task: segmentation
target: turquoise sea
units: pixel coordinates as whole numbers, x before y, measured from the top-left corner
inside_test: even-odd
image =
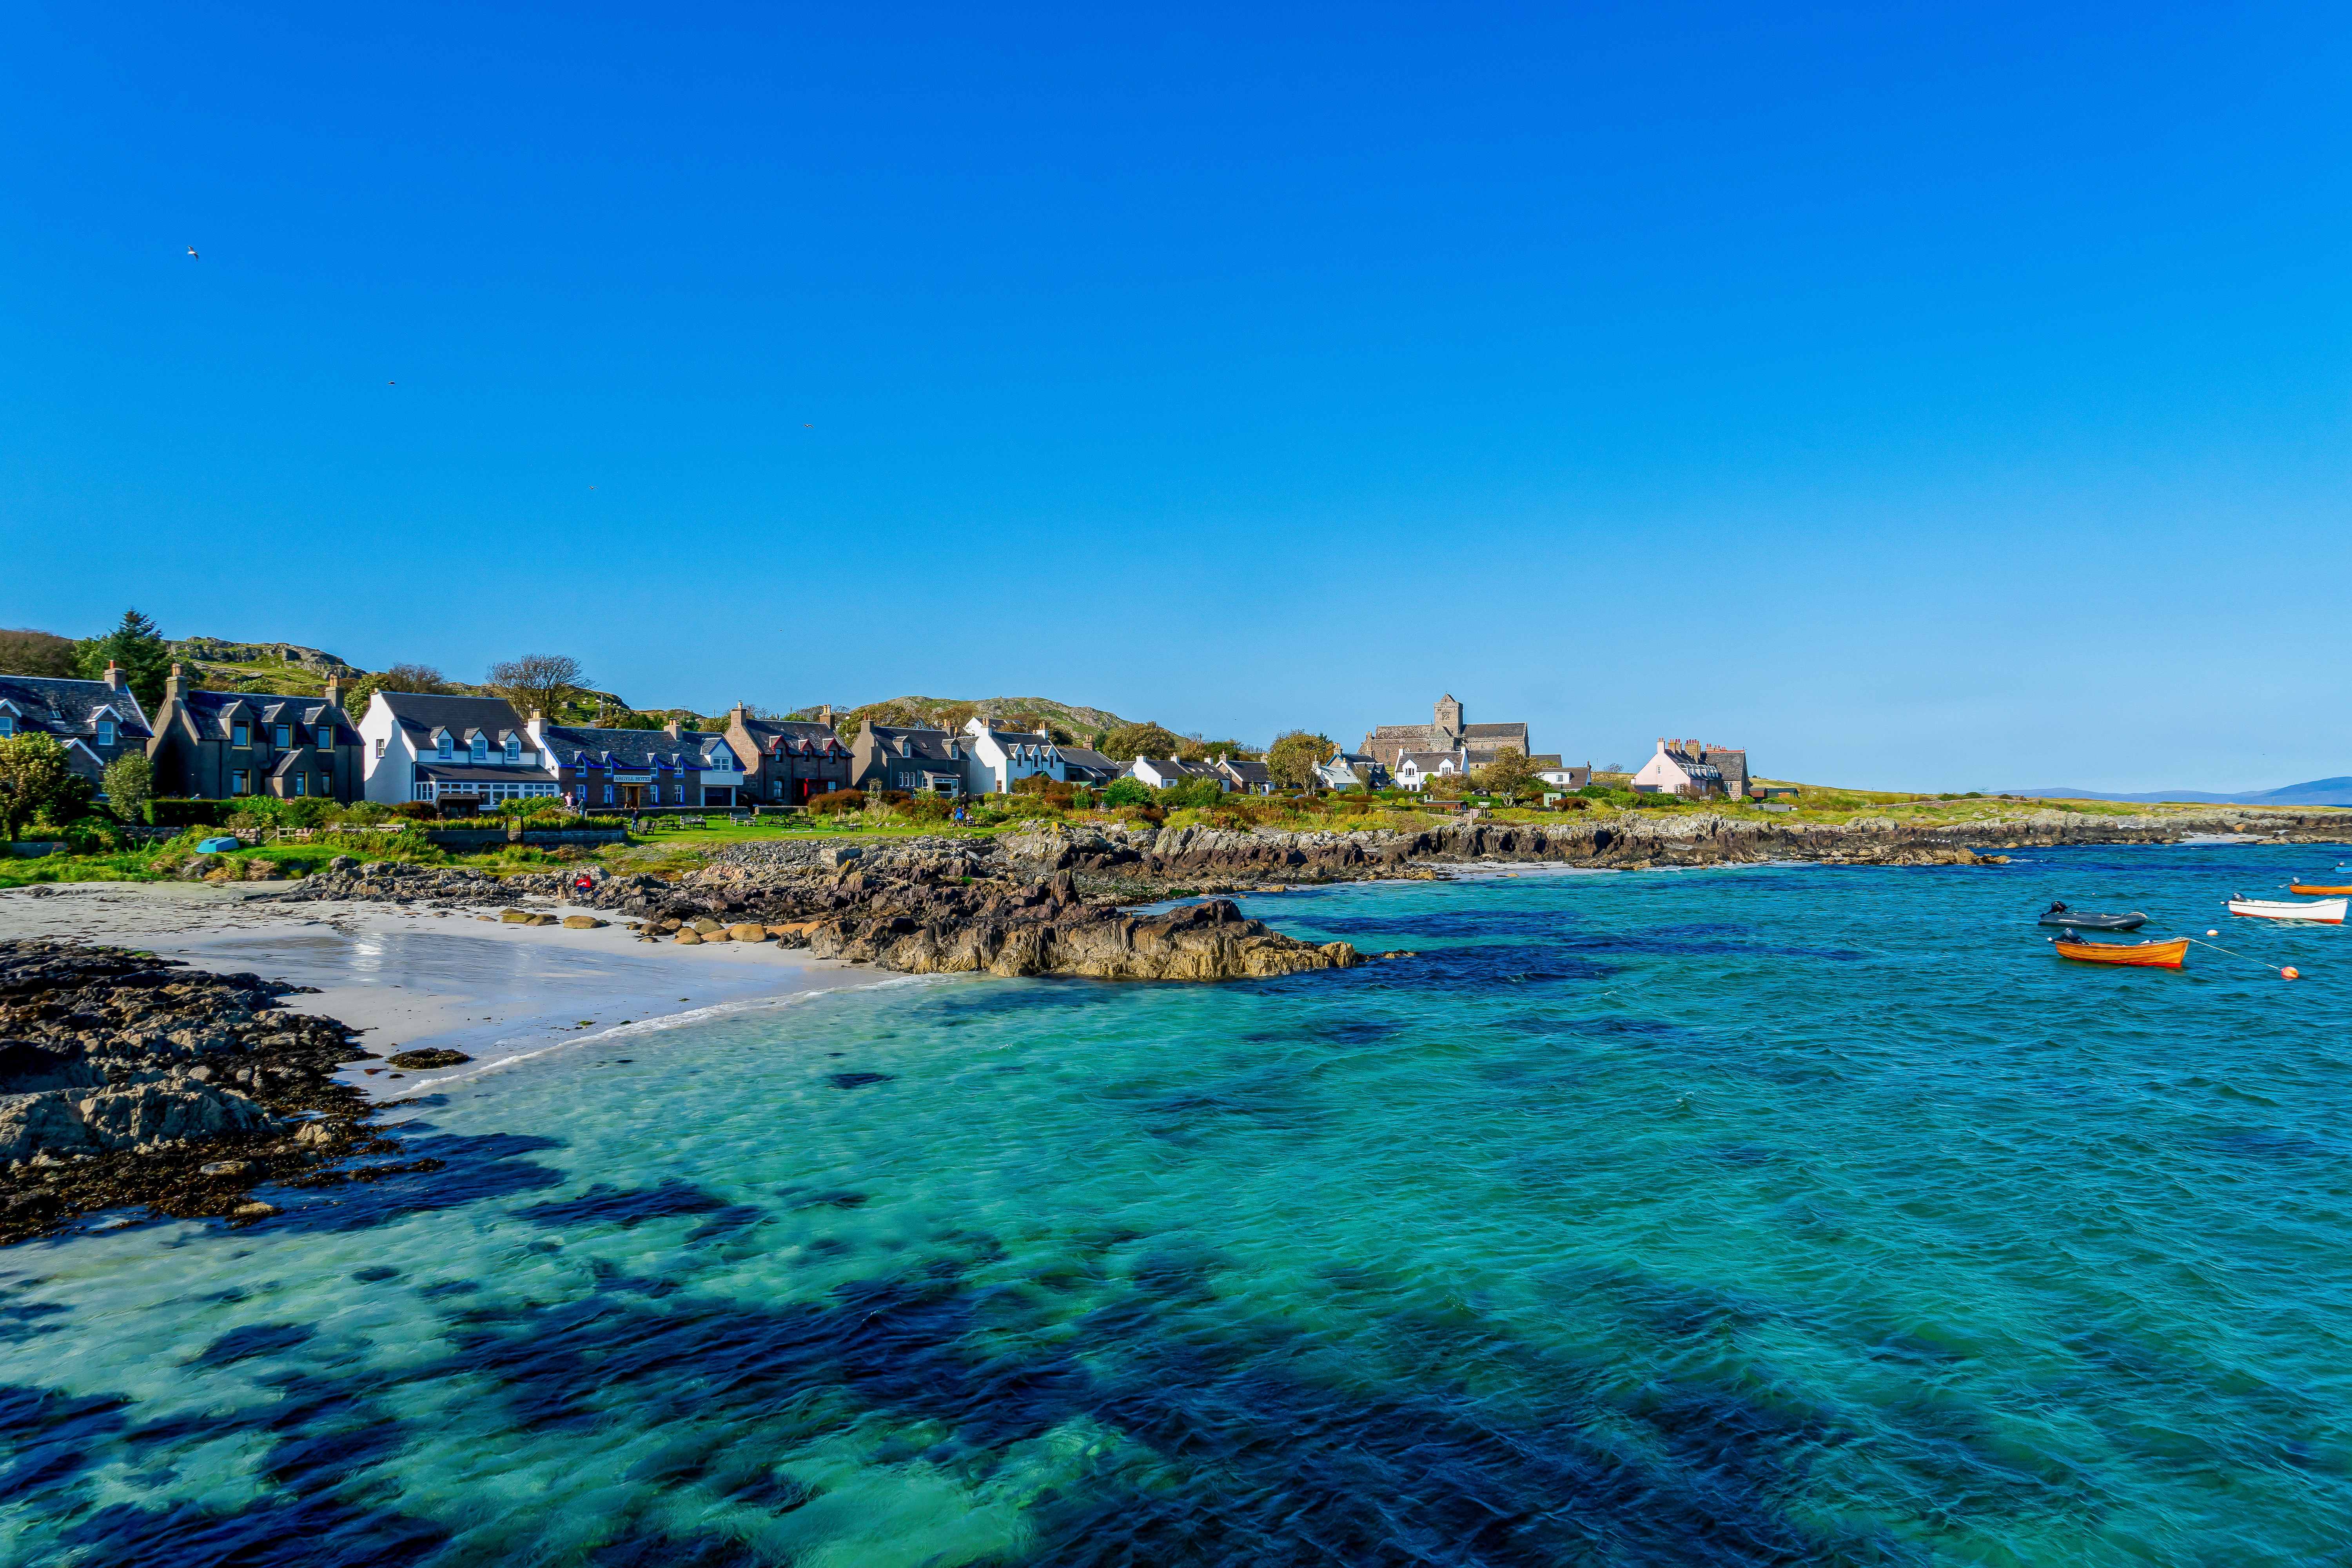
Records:
[[[2231,846],[2031,852],[1995,870],[1768,868],[1351,886],[1255,901],[1284,930],[1423,956],[1360,971],[1219,987],[924,978],[603,1042],[456,1084],[402,1129],[446,1172],[318,1195],[260,1228],[149,1225],[0,1251],[0,1559],[17,1563],[654,1564],[2312,1564],[2352,1561],[2352,930],[2228,921],[2219,900],[2333,866],[2341,852]],[[2096,971],[2054,960],[2032,919],[2052,899],[2149,913],[2306,977],[2195,949],[2184,973]]]

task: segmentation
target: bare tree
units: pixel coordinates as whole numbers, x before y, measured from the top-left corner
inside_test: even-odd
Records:
[[[377,689],[431,695],[446,694],[449,683],[436,668],[418,663],[394,663],[379,679]]]
[[[570,691],[584,687],[588,679],[579,662],[567,655],[527,655],[491,666],[486,683],[491,691],[507,701],[526,721],[534,710],[553,719],[559,700]]]

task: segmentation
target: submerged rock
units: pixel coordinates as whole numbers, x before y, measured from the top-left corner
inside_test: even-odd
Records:
[[[430,1068],[463,1065],[475,1059],[467,1054],[452,1049],[437,1047],[431,1047],[396,1053],[385,1058],[391,1067],[410,1069]]]

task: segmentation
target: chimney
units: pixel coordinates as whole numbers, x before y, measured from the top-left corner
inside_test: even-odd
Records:
[[[175,661],[171,667],[165,689],[165,702],[175,702],[181,699],[183,678],[182,667]]]
[[[739,701],[730,708],[728,716],[730,729],[741,726],[748,717],[745,705]]]
[[[679,738],[681,730],[681,721],[673,716],[664,725],[665,731],[674,742]]]
[[[323,695],[324,701],[332,708],[341,709],[343,688],[339,675],[331,675],[324,685]]]
[[[115,660],[110,658],[102,677],[103,683],[111,690],[119,691],[122,685],[122,674],[119,666]]]

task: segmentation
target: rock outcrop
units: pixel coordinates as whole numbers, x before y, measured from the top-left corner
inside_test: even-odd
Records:
[[[15,939],[0,942],[0,1242],[16,1239],[96,1208],[139,1203],[170,1215],[228,1214],[256,1181],[296,1174],[371,1142],[361,1124],[362,1096],[332,1077],[341,1063],[370,1058],[334,1020],[282,1010],[278,998],[301,989],[245,974],[218,975],[121,950]]]

